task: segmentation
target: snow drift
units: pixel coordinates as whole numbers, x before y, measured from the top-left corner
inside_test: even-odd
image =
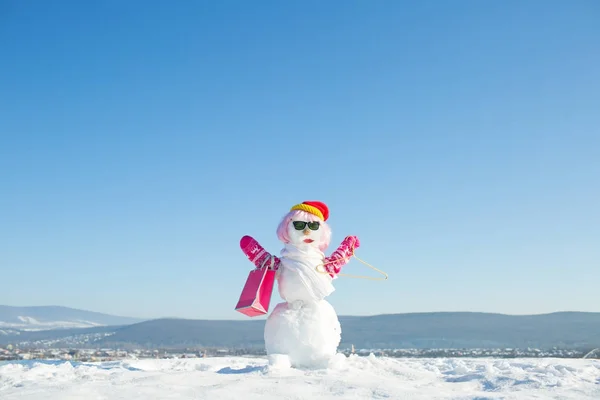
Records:
[[[565,399],[590,400],[600,398],[600,364],[598,360],[576,359],[401,359],[352,356],[348,358],[338,355],[334,364],[325,369],[292,369],[277,365],[268,365],[267,358],[220,358],[153,360],[133,360],[87,364],[26,362],[0,365],[0,399],[11,400],[26,398],[30,400],[77,399],[167,399],[280,399],[284,398],[305,399],[451,399]]]

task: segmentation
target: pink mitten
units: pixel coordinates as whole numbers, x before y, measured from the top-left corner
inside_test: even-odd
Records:
[[[360,247],[360,242],[357,236],[347,236],[344,241],[352,251]]]
[[[336,250],[328,257],[324,260],[326,261],[325,270],[331,274],[338,274],[343,266],[348,263],[355,249],[359,247],[360,243],[358,237],[354,236],[347,236],[342,242]]]
[[[240,247],[244,253],[248,258],[256,267],[256,268],[260,268],[263,264],[263,262],[270,266],[270,262],[268,260],[272,255],[265,250],[255,239],[247,235],[242,237],[240,241]],[[278,270],[280,260],[276,257],[274,257],[272,270]]]

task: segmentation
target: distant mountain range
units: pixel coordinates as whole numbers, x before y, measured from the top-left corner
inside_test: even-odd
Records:
[[[132,324],[143,321],[142,319],[122,317],[58,306],[20,307],[6,306],[0,305],[0,331],[16,330],[25,331],[43,330],[73,328],[84,328],[115,325],[119,326]]]
[[[403,348],[423,349],[428,348],[531,348],[546,349],[555,348],[576,349],[600,347],[600,313],[568,312],[521,316],[487,313],[457,312],[434,312],[364,316],[339,316],[342,327],[342,349],[351,347],[376,349]],[[211,347],[259,349],[264,347],[263,334],[265,318],[234,321],[175,319],[160,319],[145,321],[59,307],[11,308],[0,306],[0,344],[33,343],[42,345],[59,347],[63,345],[100,348],[166,348]],[[48,325],[32,324],[37,327],[44,326],[63,327],[60,329],[31,331],[15,328],[5,329],[1,325],[24,323],[23,316]],[[85,328],[65,328],[77,323],[89,325]]]

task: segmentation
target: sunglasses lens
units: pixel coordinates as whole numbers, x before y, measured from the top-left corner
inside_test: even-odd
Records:
[[[308,223],[308,227],[312,230],[318,230],[320,226],[320,223],[316,221],[314,222],[310,222]]]
[[[294,228],[297,230],[303,230],[306,225],[306,222],[300,221],[293,221]]]

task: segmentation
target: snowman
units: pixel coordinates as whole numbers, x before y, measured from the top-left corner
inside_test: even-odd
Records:
[[[357,236],[347,236],[336,250],[327,258],[324,253],[330,242],[331,230],[326,222],[329,216],[329,208],[321,201],[305,201],[291,207],[290,211],[283,217],[277,229],[277,236],[284,245],[279,257],[270,254],[252,236],[244,236],[240,242],[241,249],[257,268],[264,266],[275,270],[279,295],[284,301],[276,305],[266,321],[264,333],[265,345],[270,365],[312,368],[327,366],[335,357],[341,338],[341,327],[335,310],[325,298],[335,290],[333,283],[342,268],[348,261],[360,244]]]

